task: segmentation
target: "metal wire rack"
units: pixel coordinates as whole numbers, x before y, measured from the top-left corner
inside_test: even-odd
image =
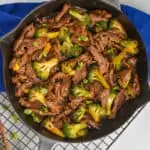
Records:
[[[0,94],[0,118],[1,122],[5,125],[5,128],[6,132],[10,147],[11,150],[38,150],[40,141],[38,136],[33,132],[26,127],[21,121],[17,119],[17,114],[15,114],[14,110],[8,100],[7,96],[5,92],[4,92]],[[96,141],[80,144],[54,144],[54,147],[53,145],[52,150],[108,150],[111,146],[118,138],[121,134],[129,125],[134,119],[141,111],[146,106],[142,106],[142,107],[138,109],[128,121],[120,128],[111,134],[107,136]],[[3,150],[3,145],[1,139],[0,140],[0,150],[2,149]]]

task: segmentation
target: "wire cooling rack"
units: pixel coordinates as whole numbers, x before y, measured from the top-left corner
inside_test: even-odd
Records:
[[[3,124],[4,124],[6,132],[10,147],[10,150],[39,150],[39,145],[40,141],[38,136],[33,132],[26,127],[17,117],[18,117],[8,100],[6,93],[4,93],[4,92],[0,94],[0,119]],[[52,150],[108,150],[111,146],[134,119],[141,111],[145,106],[142,106],[142,107],[138,109],[128,121],[120,128],[114,132],[107,136],[96,141],[80,144],[54,144],[54,147],[53,145]],[[4,150],[3,145],[1,139],[0,140],[0,150]]]

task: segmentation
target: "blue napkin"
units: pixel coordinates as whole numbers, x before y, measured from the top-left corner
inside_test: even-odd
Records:
[[[40,4],[38,3],[18,3],[14,4],[9,4],[0,6],[0,37],[2,36],[14,28],[26,14],[34,8]],[[125,15],[127,15],[127,16],[135,26],[140,34],[142,38],[145,43],[147,49],[147,53],[149,53],[149,59],[150,57],[150,15],[149,15],[134,8],[128,7],[130,6],[121,5],[121,8]],[[0,73],[1,71],[0,78],[0,91],[4,91],[5,90],[3,82],[2,69],[2,57],[0,52]]]

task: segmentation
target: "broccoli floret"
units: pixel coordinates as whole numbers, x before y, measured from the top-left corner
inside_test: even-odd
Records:
[[[31,109],[25,109],[24,112],[24,114],[31,116],[34,122],[39,123],[41,122],[41,118],[37,115],[34,113],[33,113]]]
[[[84,136],[87,134],[87,125],[84,123],[80,123],[74,124],[64,123],[63,128],[64,133],[66,137],[71,139],[75,139],[79,137]]]
[[[123,40],[123,42],[122,40],[120,44],[122,44],[120,45],[124,47],[124,51],[125,51],[129,54],[134,55],[138,53],[138,42],[134,40]]]
[[[47,34],[47,38],[50,39],[54,39],[58,37],[59,36],[59,32],[48,32]]]
[[[89,15],[85,13],[83,14],[81,14],[78,10],[70,9],[69,11],[69,15],[75,18],[81,22],[85,25],[90,25],[91,20],[90,19]]]
[[[43,124],[44,128],[45,128],[52,133],[61,137],[64,137],[64,134],[61,130],[54,126],[54,124],[49,120],[51,119],[48,119],[44,120]]]
[[[88,79],[91,83],[93,81],[97,81],[101,83],[105,88],[109,89],[110,87],[110,86],[103,76],[100,72],[98,68],[94,66],[93,66],[89,72],[88,77]]]
[[[125,31],[122,25],[118,20],[114,19],[110,21],[110,29],[116,29],[120,31],[120,32],[125,34]]]
[[[76,67],[76,71],[77,70],[79,71],[83,68],[84,64],[83,62],[78,62]]]
[[[47,43],[40,55],[39,58],[41,59],[43,57],[47,57],[48,54],[51,49],[51,44],[49,43]]]
[[[46,28],[40,28],[38,29],[37,29],[34,35],[35,38],[42,37],[46,37],[47,35],[48,29]]]
[[[101,21],[97,23],[96,22],[95,28],[95,32],[99,32],[105,30],[109,29],[108,28],[108,21]]]
[[[112,48],[107,49],[106,52],[112,59],[115,55],[115,48],[111,47]]]
[[[40,86],[36,86],[30,89],[28,94],[29,96],[29,100],[32,101],[38,101],[45,106],[46,106],[46,102],[45,95],[46,95],[48,91],[49,90],[45,88]]]
[[[74,63],[76,62],[63,62],[61,66],[62,72],[66,73],[72,76],[73,75],[74,75],[76,71],[74,69],[76,64]]]
[[[59,40],[61,41],[65,41],[67,37],[70,37],[70,32],[68,28],[67,27],[63,27],[60,29],[59,36]]]
[[[118,86],[114,86],[116,87],[113,87],[110,93],[109,97],[107,101],[106,108],[107,112],[106,113],[108,116],[111,115],[111,109],[114,101],[117,95],[119,87]]]
[[[113,63],[114,67],[117,71],[121,69],[122,62],[123,60],[126,56],[126,52],[124,51],[122,51],[122,52],[113,58]]]
[[[76,122],[80,122],[84,115],[86,111],[86,108],[82,106],[78,108],[72,115],[72,120]]]
[[[48,32],[48,29],[46,28],[40,28],[38,29],[37,29],[34,35],[35,38],[42,37],[46,37],[50,39],[54,39],[54,38],[58,37],[59,33],[60,32]]]
[[[78,57],[82,52],[83,51],[82,47],[78,46],[79,45],[74,45],[71,41],[71,40],[68,36],[65,41],[64,40],[62,47],[61,45],[61,50],[62,54],[68,58],[74,57]]]
[[[20,65],[20,58],[15,58],[15,63],[13,63],[12,68],[12,69],[14,72],[19,70],[21,66]]]
[[[51,69],[58,64],[58,59],[54,58],[51,58],[50,60],[42,62],[36,62],[38,61],[33,62],[33,69],[35,70],[37,77],[42,78],[40,79],[46,80],[49,76]]]
[[[88,112],[94,120],[95,122],[99,122],[101,118],[105,116],[106,114],[105,109],[99,106],[101,105],[97,104],[91,103],[93,104],[89,104],[88,107]]]
[[[88,36],[82,35],[81,34],[78,38],[78,41],[88,41],[89,40]]]
[[[90,98],[92,97],[91,93],[87,90],[81,85],[75,85],[72,89],[72,94],[77,97],[81,97]]]

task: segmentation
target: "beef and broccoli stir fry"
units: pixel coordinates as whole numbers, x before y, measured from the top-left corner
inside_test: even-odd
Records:
[[[35,22],[30,24],[24,29],[19,37],[15,42],[13,48],[13,57],[10,63],[9,68],[13,71],[12,81],[15,86],[15,94],[20,104],[24,109],[24,113],[33,119],[34,122],[38,123],[52,133],[65,138],[73,139],[87,135],[88,128],[94,128],[98,129],[103,118],[112,119],[116,116],[119,109],[123,104],[125,102],[136,97],[140,92],[139,78],[136,72],[136,67],[137,55],[139,50],[137,41],[129,38],[121,23],[116,19],[112,17],[112,14],[104,10],[96,10],[89,12],[78,8],[72,7],[68,4],[64,4],[62,10],[52,17],[48,17],[38,18]]]

